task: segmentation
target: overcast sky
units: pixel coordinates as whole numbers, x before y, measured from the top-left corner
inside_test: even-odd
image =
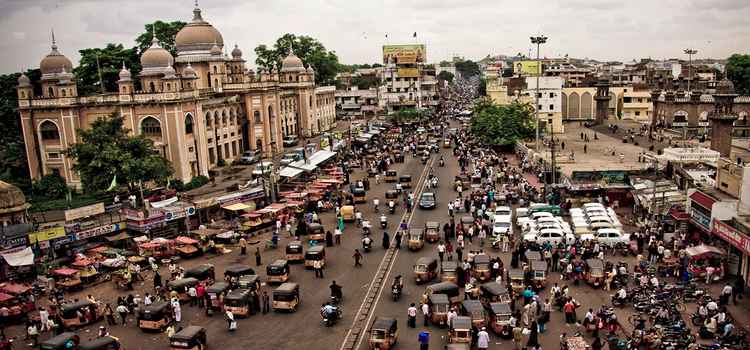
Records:
[[[328,49],[336,51],[342,63],[372,63],[380,60],[381,45],[418,42],[426,44],[428,61],[433,62],[449,58],[454,53],[474,60],[490,54],[530,53],[529,36],[541,33],[549,36],[549,42],[542,49],[542,56],[554,57],[568,54],[573,57],[626,61],[643,57],[661,58],[678,57],[686,58],[682,51],[689,47],[699,50],[698,58],[708,57],[723,58],[737,52],[747,53],[750,47],[750,0],[487,0],[201,0],[202,16],[218,29],[228,45],[239,44],[249,62],[254,65],[253,48],[262,43],[270,44],[283,33],[306,34],[319,39]],[[50,50],[50,29],[54,27],[60,51],[77,63],[79,49],[103,46],[110,42],[134,46],[134,38],[143,30],[143,24],[158,20],[192,20],[193,0],[0,0],[0,74],[35,67]]]

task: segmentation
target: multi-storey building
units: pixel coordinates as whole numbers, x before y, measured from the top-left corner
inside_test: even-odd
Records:
[[[436,71],[434,66],[425,64],[426,54],[424,45],[385,45],[383,49],[383,62],[385,66],[383,70],[379,96],[379,105],[385,110],[392,112],[404,108],[435,108],[439,102],[439,96],[437,86]]]
[[[40,63],[42,96],[36,96],[29,78],[23,75],[19,78],[17,90],[21,123],[31,177],[37,179],[46,174],[58,173],[69,185],[80,186],[80,179],[73,169],[73,161],[63,152],[78,141],[78,129],[87,129],[97,118],[106,118],[115,113],[121,115],[130,133],[150,137],[156,147],[173,165],[176,179],[187,181],[198,175],[208,176],[210,169],[225,161],[237,160],[245,149],[260,150],[266,157],[283,151],[282,137],[286,135],[312,136],[333,126],[335,114],[334,88],[316,88],[313,67],[305,67],[301,59],[291,52],[283,59],[280,71],[260,69],[258,73],[246,69],[241,50],[235,45],[230,57],[223,53],[224,41],[221,33],[202,17],[201,9],[195,7],[193,20],[178,32],[175,39],[177,57],[173,57],[154,37],[150,47],[140,55],[142,70],[135,78],[126,66],[119,72],[118,91],[88,96],[79,96],[72,72],[73,63],[60,52],[53,38],[52,51]]]

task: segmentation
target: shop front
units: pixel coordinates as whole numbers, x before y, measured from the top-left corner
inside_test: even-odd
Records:
[[[720,220],[714,220],[712,223],[712,234],[724,242],[727,250],[728,270],[729,274],[743,277],[747,284],[750,277],[750,237],[747,232],[743,232],[740,230],[747,230],[745,226],[739,224],[733,220],[725,222]]]
[[[701,233],[707,235],[711,233],[711,215],[712,207],[716,200],[698,190],[689,196],[690,200],[690,223]]]

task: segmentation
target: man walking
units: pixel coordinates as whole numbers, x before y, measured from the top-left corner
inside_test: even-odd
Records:
[[[487,350],[489,347],[489,335],[486,330],[486,327],[482,327],[480,331],[477,334],[477,348],[480,350]]]
[[[355,248],[353,256],[355,262],[354,266],[356,267],[360,267],[362,266],[361,262],[360,262],[362,258],[362,255],[357,248],[356,250]]]
[[[429,348],[429,343],[430,333],[427,331],[423,331],[419,333],[418,338],[420,345],[420,350],[428,350]]]
[[[423,315],[423,325],[426,327],[430,326],[429,325],[428,321],[429,317],[429,307],[428,303],[423,303],[421,307],[421,308]]]
[[[408,321],[407,323],[410,328],[415,328],[416,326],[416,318],[418,310],[416,308],[414,303],[411,303],[409,308],[407,310]]]

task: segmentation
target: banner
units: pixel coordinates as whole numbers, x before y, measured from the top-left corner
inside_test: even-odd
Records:
[[[415,78],[419,77],[419,69],[417,68],[398,68],[397,73],[399,78]]]
[[[105,203],[102,202],[91,205],[77,208],[68,210],[64,212],[66,222],[67,221],[72,221],[81,218],[97,215],[105,212],[104,204]]]
[[[719,220],[715,219],[713,221],[713,228],[712,233],[721,238],[743,252],[745,254],[750,254],[750,237],[749,237],[731,226],[724,223]]]
[[[37,242],[37,241],[42,242],[57,238],[66,236],[65,228],[61,226],[57,226],[59,227],[54,227],[47,229],[36,231],[29,234],[29,244],[33,244]]]
[[[9,266],[19,266],[34,265],[34,255],[33,251],[31,247],[28,247],[20,251],[12,253],[3,253],[2,256]]]
[[[383,45],[383,63],[386,64],[390,62],[397,64],[405,64],[424,63],[426,60],[426,50],[424,45],[420,44],[414,44],[410,45]]]
[[[513,67],[513,71],[515,74],[528,75],[536,75],[540,74],[542,70],[541,67],[540,62],[536,61],[527,60],[525,61],[518,61],[514,62]]]
[[[118,231],[125,228],[125,223],[117,223],[113,224],[96,227],[91,229],[81,231],[76,234],[76,240],[81,240],[93,237]]]

